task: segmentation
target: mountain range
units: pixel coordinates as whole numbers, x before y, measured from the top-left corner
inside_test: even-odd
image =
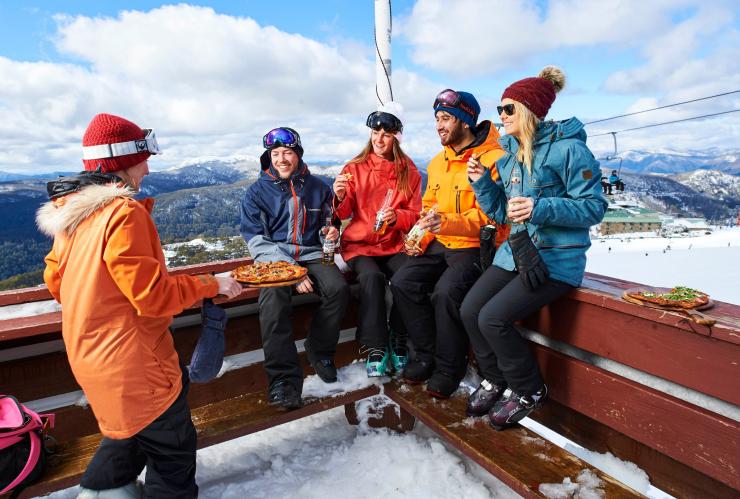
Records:
[[[240,199],[246,189],[260,175],[258,158],[234,157],[223,159],[196,159],[172,169],[152,172],[144,181],[140,196],[157,198],[153,215],[163,242],[183,241],[201,236],[225,236],[238,234]],[[673,151],[653,152],[630,151],[624,154],[620,173],[629,191],[639,196],[645,205],[666,213],[687,216],[701,216],[716,222],[736,218],[740,205],[740,153],[712,151],[681,153]],[[0,239],[0,279],[43,268],[43,258],[52,243],[35,229],[34,213],[46,199],[45,182],[52,178],[69,173],[57,172],[30,176],[0,172],[0,218],[4,221]],[[331,161],[319,161],[309,168],[329,185],[344,165]],[[617,160],[601,160],[602,170],[608,173],[612,169],[619,169]],[[415,160],[426,183],[426,161]]]

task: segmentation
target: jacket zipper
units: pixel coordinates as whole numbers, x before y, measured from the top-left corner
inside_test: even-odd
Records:
[[[461,213],[460,200],[461,192],[462,191],[458,190],[456,192],[456,211],[459,215]]]
[[[297,243],[298,223],[298,216],[299,210],[298,199],[292,181],[289,181],[294,202],[294,217],[293,224],[294,226],[293,243],[296,248],[295,255],[296,260],[298,259],[300,252],[299,247]]]

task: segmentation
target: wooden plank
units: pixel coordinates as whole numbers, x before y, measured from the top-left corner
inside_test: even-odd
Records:
[[[198,449],[203,448],[279,425],[350,403],[378,394],[380,389],[376,386],[366,388],[342,394],[334,397],[306,400],[306,405],[297,410],[287,411],[267,405],[266,394],[261,392],[248,394],[202,406],[192,411],[192,418],[198,432]],[[56,454],[51,457],[42,482],[33,485],[24,491],[22,497],[32,497],[75,485],[79,480],[96,450],[102,437],[98,434],[86,436],[60,445]]]
[[[678,461],[736,489],[740,488],[740,423],[721,416],[673,397],[608,372],[540,345],[533,344],[535,353],[550,390],[550,398],[610,427]]]
[[[385,394],[416,418],[422,421],[441,437],[526,498],[544,497],[538,490],[540,485],[546,483],[562,483],[564,478],[570,477],[573,481],[582,470],[589,469],[602,479],[605,497],[611,498],[644,497],[637,492],[521,426],[498,432],[492,429],[483,418],[469,419],[465,417],[465,397],[455,397],[442,401],[430,397],[421,386],[404,385],[393,382],[385,385]]]
[[[238,266],[248,264],[253,260],[250,258],[239,258],[241,259],[225,260],[212,262],[179,267],[168,269],[170,275],[187,274],[194,275],[208,273],[220,273],[229,271]],[[45,285],[31,287],[12,290],[0,291],[0,306],[28,303],[53,299]]]
[[[245,393],[266,392],[268,383],[262,363],[258,363],[227,372],[220,377],[208,383],[203,384],[191,383],[188,398],[189,406],[193,409],[227,399],[237,397]],[[99,432],[99,428],[90,407],[70,406],[50,411],[56,414],[56,425],[51,434],[59,441],[67,441]],[[335,360],[337,366],[347,366],[357,358],[358,344],[353,341],[338,345]],[[299,354],[305,376],[315,374],[305,357],[305,352]]]
[[[52,297],[45,285],[11,290],[0,291],[0,306],[14,305],[18,304],[49,300],[53,298]]]
[[[620,459],[632,462],[648,474],[651,484],[673,496],[688,499],[725,499],[740,496],[739,492],[635,440],[573,410],[553,400],[549,400],[544,406],[531,414],[531,418],[589,450],[601,453],[609,452]]]
[[[560,341],[710,395],[740,406],[740,345],[697,334],[682,327],[657,321],[636,314],[645,308],[624,302],[617,307],[607,307],[566,297],[542,309],[536,314],[522,322],[526,327]]]
[[[675,326],[694,333],[709,336],[732,343],[740,344],[740,305],[718,301],[714,301],[716,306],[706,311],[706,315],[718,320],[717,324],[711,327],[700,326],[691,321],[686,319],[684,315],[673,312],[667,312],[641,307],[635,308],[620,298],[623,290],[640,285],[635,283],[614,278],[587,273],[582,286],[569,294],[575,300],[599,305],[653,320],[653,321]]]
[[[11,393],[23,401],[34,400],[80,389],[73,375],[67,359],[66,352],[55,352],[46,354],[8,361],[0,363],[0,385],[7,393]],[[253,314],[229,319],[225,333],[226,355],[232,355],[262,349],[258,315]],[[188,364],[200,334],[200,325],[178,328],[174,334],[175,346],[182,363]],[[295,340],[306,338],[309,325],[315,311],[315,304],[307,304],[294,307],[292,315]],[[352,305],[345,316],[343,327],[349,327],[356,322],[356,307]]]

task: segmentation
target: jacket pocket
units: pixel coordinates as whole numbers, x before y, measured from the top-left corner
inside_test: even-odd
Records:
[[[532,240],[539,249],[566,249],[585,248],[590,246],[590,237],[587,229],[572,228],[566,227],[540,227],[534,233]]]
[[[536,169],[534,174],[530,179],[528,188],[531,189],[533,197],[537,198],[544,197],[557,197],[565,194],[565,187],[561,179],[554,171],[549,168],[543,166]]]

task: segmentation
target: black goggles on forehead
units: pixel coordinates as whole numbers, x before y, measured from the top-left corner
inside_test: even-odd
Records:
[[[376,131],[382,129],[389,133],[402,132],[403,130],[403,126],[400,120],[392,114],[378,111],[369,114],[366,121],[366,126]]]
[[[436,111],[438,107],[450,107],[462,109],[464,111],[473,116],[477,116],[475,110],[464,102],[461,95],[457,91],[450,89],[445,89],[436,96],[433,107]]]

